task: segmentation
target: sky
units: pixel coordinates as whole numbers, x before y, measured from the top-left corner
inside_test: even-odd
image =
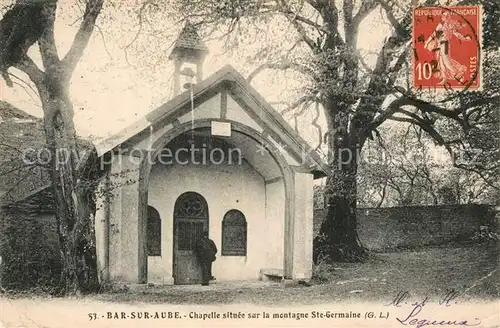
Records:
[[[138,22],[131,19],[126,15],[106,6],[98,21],[98,26],[72,78],[70,93],[75,108],[75,123],[79,134],[84,137],[102,138],[110,135],[132,123],[148,112],[170,99],[172,95],[172,63],[167,58],[183,22],[172,24],[154,22],[149,26],[143,27],[137,39]],[[243,55],[247,50],[244,44],[235,53],[229,54],[223,50],[223,41],[212,40],[207,42],[210,51],[204,66],[204,77],[208,76],[227,64],[231,64],[245,76],[254,68]],[[291,72],[278,74],[268,71],[255,78],[252,84],[269,102],[287,100],[287,89],[301,87],[298,81]],[[58,17],[56,21],[56,40],[60,57],[68,50],[79,24],[77,11],[70,0],[63,0],[58,10]],[[367,54],[378,50],[383,39],[390,31],[387,23],[381,23],[380,11],[376,11],[362,24],[359,36],[359,45]],[[1,79],[0,84],[0,98],[35,116],[42,117],[42,111],[36,94],[31,90],[17,86],[9,89]],[[317,132],[310,129],[310,122],[315,115],[312,111],[300,118],[300,124],[304,137],[314,143]],[[33,46],[28,53],[39,63],[38,47]],[[21,77],[21,72],[12,69],[9,71]],[[367,62],[374,61],[368,55]],[[246,44],[249,49],[256,45]],[[320,117],[320,122],[324,123],[324,118]]]

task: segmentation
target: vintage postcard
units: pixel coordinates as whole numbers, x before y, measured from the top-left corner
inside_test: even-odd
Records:
[[[0,0],[0,328],[133,327],[500,327],[500,73],[499,36],[500,5],[497,1],[361,0]]]

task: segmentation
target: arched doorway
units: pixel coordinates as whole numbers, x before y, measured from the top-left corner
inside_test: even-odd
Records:
[[[283,185],[285,194],[283,204],[283,214],[284,220],[283,227],[284,231],[283,242],[283,266],[284,274],[287,278],[292,277],[293,267],[293,228],[294,208],[291,200],[294,200],[294,187],[293,172],[282,153],[265,137],[257,131],[241,123],[228,120],[231,124],[232,134],[232,138],[239,136],[247,138],[260,146],[266,144],[270,151],[267,154],[272,157],[279,170],[279,175],[283,177]],[[150,182],[153,161],[143,160],[140,165],[139,190],[138,198],[142,208],[139,212],[139,225],[145,227],[139,230],[139,241],[144,240],[146,233],[145,225],[147,214],[148,191]],[[165,133],[154,142],[151,148],[155,150],[152,154],[150,158],[157,158],[166,145],[180,135],[195,129],[211,127],[211,123],[214,119],[201,119],[194,122],[187,122],[177,126]],[[148,266],[146,251],[146,247],[139,248],[139,281],[147,282],[146,275],[147,271],[143,269]],[[171,276],[176,276],[175,283],[180,285],[183,278],[179,276],[179,268],[174,268],[176,262],[174,258],[170,258],[174,261],[167,264],[171,269]],[[176,224],[174,215],[172,230],[174,239],[173,243],[176,243]],[[249,143],[233,143],[238,147],[245,148]],[[173,257],[175,257],[176,253],[175,246],[172,246]],[[168,277],[171,277],[169,272]]]
[[[209,215],[207,202],[203,196],[195,192],[186,192],[179,196],[174,207],[173,251],[173,272],[174,284],[192,284],[201,283],[201,269],[194,253],[194,246],[197,240],[202,237],[204,231],[208,231],[209,223]]]

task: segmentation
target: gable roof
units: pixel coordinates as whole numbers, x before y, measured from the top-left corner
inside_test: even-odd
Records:
[[[29,120],[34,122],[35,121],[41,121],[41,119],[31,115],[21,110],[9,103],[3,100],[0,100],[0,121],[11,120]]]
[[[22,198],[12,202],[7,203],[1,206],[2,209],[10,211],[19,212],[30,214],[47,213],[55,213],[55,201],[53,195],[53,189],[52,184],[46,184],[46,185],[32,191],[27,194]]]
[[[201,97],[225,86],[230,90],[233,98],[242,95],[240,101],[247,102],[251,102],[251,104],[246,104],[248,109],[253,111],[254,116],[259,116],[269,129],[273,129],[294,152],[301,156],[305,152],[310,160],[310,169],[315,173],[315,177],[319,177],[324,176],[327,171],[327,167],[319,155],[252,86],[248,83],[246,79],[230,65],[227,65],[209,77],[197,84],[193,85],[193,100]],[[111,150],[144,131],[148,128],[176,114],[180,108],[191,103],[191,90],[187,90],[146,115],[141,119],[114,135],[98,143],[96,146],[99,156]]]

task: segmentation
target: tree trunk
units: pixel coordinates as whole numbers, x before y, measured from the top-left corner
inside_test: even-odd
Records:
[[[327,115],[327,123],[330,132],[328,142],[330,152],[329,157],[330,170],[325,188],[327,203],[327,214],[321,226],[319,235],[314,239],[314,259],[316,263],[320,260],[353,262],[365,259],[366,251],[362,246],[358,238],[356,213],[357,205],[357,170],[360,148],[356,133],[348,133],[348,110],[332,106],[330,112],[335,115]]]
[[[72,115],[72,104],[66,92],[60,92],[66,88],[56,78],[52,78],[48,84],[57,88],[47,88],[46,93],[41,93],[44,112],[44,124],[47,145],[50,156],[50,172],[56,209],[56,217],[63,265],[58,293],[67,295],[95,291],[98,286],[95,243],[94,217],[96,209],[94,198],[94,189],[96,174],[95,164],[97,156],[88,156],[81,158],[81,151],[79,151]]]
[[[327,198],[327,214],[320,228],[320,236],[318,243],[319,251],[318,258],[329,259],[333,261],[345,261],[350,262],[362,260],[366,255],[366,251],[362,246],[359,240],[357,230],[357,196],[356,169],[357,163],[352,162],[341,167],[333,167],[327,180],[326,186],[328,195]],[[349,150],[356,152],[355,147]]]

